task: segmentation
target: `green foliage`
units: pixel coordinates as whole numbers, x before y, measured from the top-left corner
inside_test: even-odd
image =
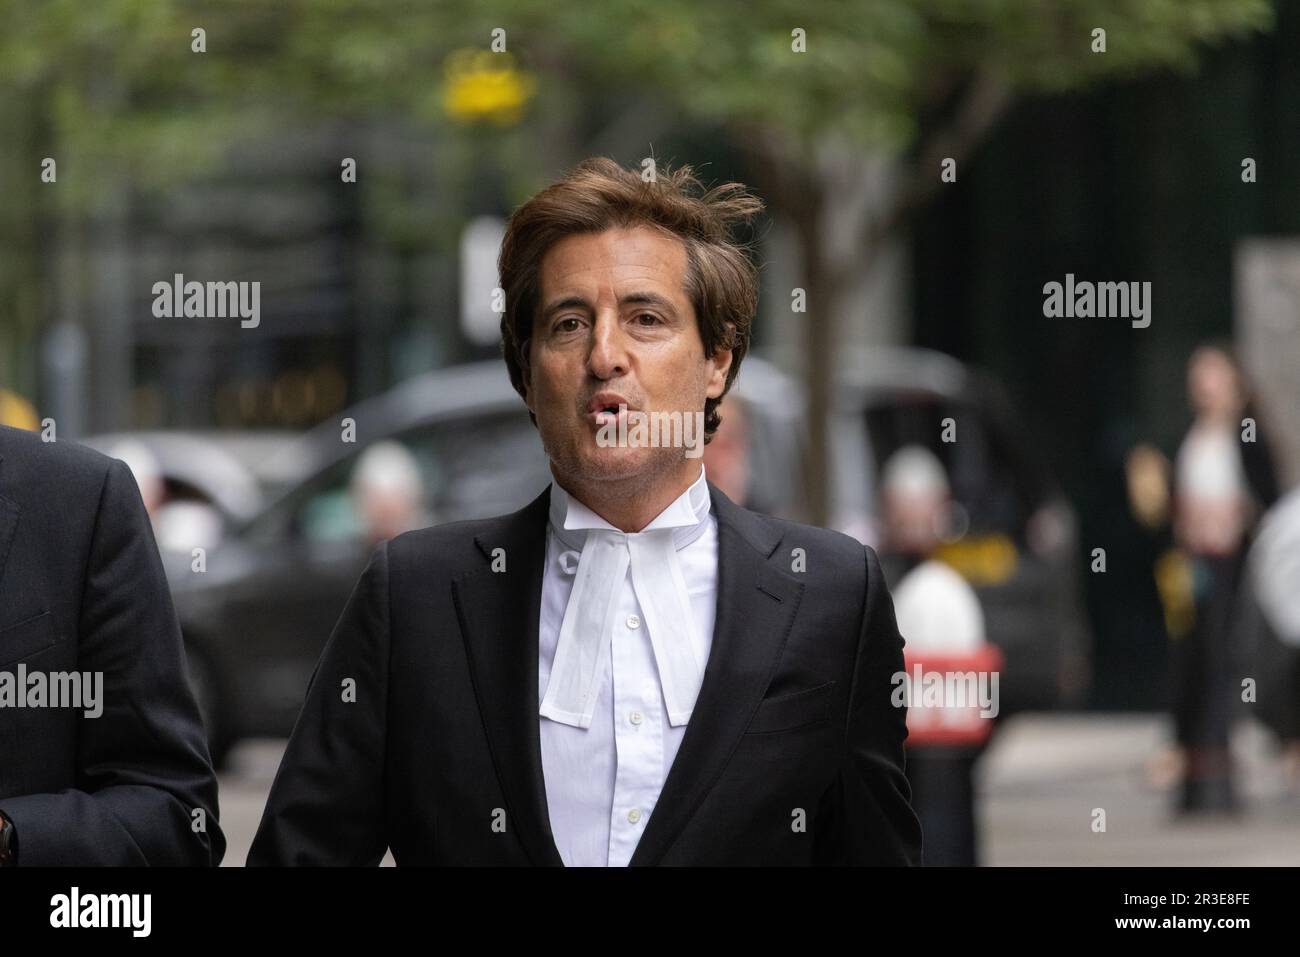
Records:
[[[1203,44],[1271,26],[1269,0],[789,0],[603,0],[599,3],[506,1],[489,4],[362,0],[241,0],[201,3],[172,0],[0,0],[0,96],[23,98],[33,122],[46,126],[49,140],[86,162],[114,159],[148,185],[191,172],[238,133],[268,127],[279,113],[329,120],[392,114],[430,125],[448,122],[439,112],[445,58],[455,49],[488,47],[493,27],[505,28],[509,51],[540,80],[541,109],[565,87],[659,96],[688,119],[762,126],[802,143],[829,129],[864,144],[899,150],[911,144],[919,111],[952,77],[990,72],[1020,90],[1060,91],[1158,68],[1191,69]],[[78,203],[94,197],[93,181],[83,177],[64,200]],[[190,52],[190,30],[207,30],[207,53]],[[1091,30],[1107,30],[1107,53],[1091,52]],[[807,53],[793,54],[791,31],[805,30]]]
[[[1015,92],[1060,92],[1158,69],[1192,70],[1204,46],[1272,27],[1270,0],[585,0],[503,0],[473,3],[423,0],[0,0],[0,177],[7,199],[0,207],[0,382],[32,366],[18,357],[31,332],[50,312],[48,266],[38,263],[41,238],[119,200],[122,189],[162,191],[212,167],[245,137],[298,125],[379,123],[392,118],[424,132],[451,133],[448,166],[432,178],[452,192],[470,185],[487,155],[522,197],[549,175],[536,161],[551,117],[579,114],[590,98],[652,100],[685,123],[763,134],[787,145],[788,162],[810,165],[813,145],[829,133],[877,151],[902,151],[915,143],[921,115],[971,76],[991,78]],[[447,60],[456,51],[488,49],[494,28],[505,29],[508,50],[529,79],[530,98],[514,128],[465,129],[444,112]],[[366,213],[374,230],[396,244],[416,245],[453,231],[411,209],[400,160],[396,179],[368,176]],[[59,162],[59,188],[39,185],[40,160],[49,155]],[[1107,53],[1092,53],[1092,29],[1107,30]],[[191,30],[206,29],[206,53],[191,52]],[[806,53],[791,52],[796,28],[806,35]]]

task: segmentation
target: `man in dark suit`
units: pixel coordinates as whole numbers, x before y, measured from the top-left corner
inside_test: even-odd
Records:
[[[389,848],[399,864],[668,865],[919,864],[922,838],[903,771],[906,711],[891,701],[904,646],[875,553],[846,535],[758,515],[736,505],[706,479],[698,455],[720,421],[717,408],[740,368],[757,300],[756,270],[730,238],[729,223],[750,218],[762,205],[735,183],[698,197],[689,167],[647,182],[607,159],[589,160],[514,213],[498,263],[507,302],[502,324],[506,366],[540,433],[555,481],[529,505],[508,516],[407,532],[376,549],[317,665],[250,854],[249,864],[375,864]],[[653,419],[666,427],[633,440],[634,424]]]
[[[217,787],[199,711],[186,681],[181,635],[149,521],[132,474],[122,462],[75,444],[45,441],[34,433],[0,426],[0,864],[28,866],[125,865],[218,865],[226,845],[217,820]]]

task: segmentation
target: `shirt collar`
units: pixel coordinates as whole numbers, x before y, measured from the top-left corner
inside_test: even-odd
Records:
[[[549,519],[552,530],[568,548],[581,549],[586,537],[585,530],[595,528],[612,530],[633,536],[658,529],[672,528],[675,548],[679,550],[696,540],[705,529],[711,509],[711,499],[702,462],[700,474],[692,484],[649,523],[640,533],[623,533],[566,491],[554,479],[551,484]]]

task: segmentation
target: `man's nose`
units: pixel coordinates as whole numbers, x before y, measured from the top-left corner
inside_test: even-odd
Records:
[[[628,344],[617,315],[600,313],[594,323],[588,365],[592,374],[601,379],[610,379],[626,373],[628,368]]]

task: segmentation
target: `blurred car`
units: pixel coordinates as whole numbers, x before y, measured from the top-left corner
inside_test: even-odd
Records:
[[[113,457],[123,457],[134,470],[141,468],[140,455],[149,458],[148,469],[155,470],[161,483],[156,504],[150,501],[149,490],[142,487],[161,549],[189,548],[191,544],[214,545],[231,529],[249,521],[263,505],[264,484],[259,478],[254,464],[269,447],[283,443],[283,435],[270,434],[165,430],[141,430],[98,434],[81,439],[81,443]],[[169,512],[169,516],[159,516],[161,508]]]
[[[498,360],[442,369],[413,378],[266,454],[265,471],[279,476],[284,488],[209,553],[201,573],[186,553],[173,554],[166,563],[188,648],[192,680],[205,715],[216,762],[242,737],[287,737],[299,712],[310,674],[376,541],[356,489],[371,454],[418,478],[418,512],[407,517],[412,527],[508,513],[530,502],[552,478],[538,435]],[[949,358],[914,350],[880,351],[844,379],[837,395],[833,480],[836,526],[868,540],[876,469],[893,447],[923,434],[940,410],[961,416],[964,440],[942,453],[956,496],[970,512],[970,542],[975,556],[999,555],[1003,576],[974,582],[988,617],[990,638],[1003,649],[1008,664],[1002,685],[1003,708],[1052,707],[1062,699],[1059,670],[1074,673],[1062,652],[1081,618],[1072,593],[1073,514],[1053,490],[1031,449],[1016,441],[1015,417],[962,366]],[[798,383],[759,357],[749,356],[733,393],[745,404],[748,501],[777,516],[806,520],[805,406]],[[1008,565],[1008,542],[1016,555]]]
[[[948,355],[920,349],[881,347],[846,353],[836,387],[832,450],[832,526],[877,545],[876,493],[880,467],[900,448],[918,444],[933,453],[944,466],[955,505],[955,527],[936,555],[963,575],[975,589],[983,611],[989,640],[1000,648],[1005,662],[1000,675],[1001,714],[1079,706],[1089,679],[1087,653],[1089,642],[1079,572],[1079,547],[1076,514],[1051,475],[1000,384]],[[956,441],[942,442],[941,423],[950,417],[956,428]]]
[[[525,506],[551,481],[549,467],[536,430],[498,360],[443,369],[415,377],[266,454],[265,470],[287,486],[207,553],[200,571],[186,551],[164,556],[187,647],[192,683],[205,715],[214,759],[221,762],[234,742],[247,737],[288,736],[299,711],[312,670],[375,544],[355,484],[368,455],[383,445],[400,471],[406,459],[419,477],[419,512],[411,527],[504,514]],[[793,382],[759,358],[746,359],[744,388],[737,389],[755,411],[751,442],[758,493],[782,512],[801,495],[796,444],[800,411]]]

